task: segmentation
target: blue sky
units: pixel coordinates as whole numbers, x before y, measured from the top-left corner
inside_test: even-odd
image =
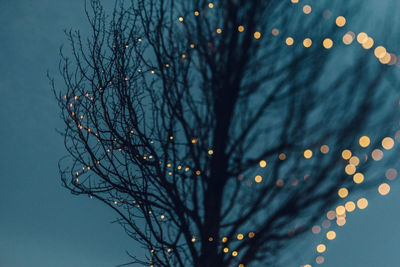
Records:
[[[58,159],[65,155],[62,139],[56,132],[55,128],[62,128],[57,106],[46,77],[47,69],[56,74],[58,64],[58,50],[60,45],[66,41],[62,31],[69,27],[82,28],[85,24],[83,9],[83,1],[75,0],[68,1],[56,0],[0,0],[0,49],[1,53],[0,70],[0,91],[1,95],[0,118],[2,125],[0,129],[1,146],[0,163],[0,266],[32,267],[113,266],[129,261],[124,250],[136,251],[137,247],[123,232],[118,225],[109,223],[115,219],[114,214],[101,204],[87,198],[74,196],[62,187],[59,179],[57,165]],[[394,182],[390,195],[384,197],[378,196],[377,191],[372,191],[368,209],[351,214],[347,224],[338,231],[336,240],[327,243],[324,267],[389,267],[398,266],[398,248],[400,244],[400,215],[398,205],[400,201],[400,187]],[[305,258],[313,258],[315,245],[319,242],[313,238],[300,248]],[[369,4],[368,9],[376,11],[377,1],[362,1]],[[293,266],[298,266],[304,262],[293,261]]]

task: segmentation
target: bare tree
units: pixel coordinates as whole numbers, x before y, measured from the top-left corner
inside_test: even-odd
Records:
[[[259,266],[275,262],[277,253],[291,240],[303,233],[337,200],[336,192],[342,184],[352,191],[355,185],[343,169],[349,163],[341,158],[342,149],[356,147],[359,136],[374,128],[375,141],[393,132],[390,117],[398,113],[391,71],[394,67],[382,64],[360,47],[349,48],[340,42],[347,30],[335,25],[335,15],[329,18],[329,11],[346,16],[354,9],[348,1],[330,6],[314,5],[310,15],[305,15],[300,7],[286,0],[239,0],[210,2],[202,0],[138,0],[116,4],[113,13],[107,16],[98,0],[91,0],[87,13],[91,35],[84,39],[77,30],[66,32],[72,49],[69,57],[63,52],[60,67],[65,89],[60,90],[53,84],[65,124],[65,146],[70,156],[59,163],[63,184],[75,194],[82,194],[98,199],[115,211],[127,234],[141,244],[147,251],[146,255],[132,255],[134,263],[158,266]],[[357,51],[345,60],[339,58],[337,50],[350,49]],[[371,161],[362,160],[356,171],[364,172]],[[354,149],[362,155],[367,150]],[[335,46],[330,49],[330,39]]]

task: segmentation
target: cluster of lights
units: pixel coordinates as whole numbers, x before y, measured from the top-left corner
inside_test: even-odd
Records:
[[[359,198],[355,204],[353,201],[348,201],[343,205],[338,205],[334,210],[328,211],[326,216],[328,220],[322,222],[322,228],[329,228],[331,225],[330,221],[336,219],[337,226],[343,226],[346,222],[346,212],[353,212],[357,207],[361,210],[365,209],[368,205],[368,200],[365,198]],[[356,170],[360,162],[359,158],[353,155],[349,149],[342,152],[342,159],[349,161],[345,168],[346,174],[353,176],[354,183],[359,184],[364,181],[364,175]],[[374,40],[365,33],[361,32],[356,36],[353,32],[349,31],[344,35],[342,40],[344,44],[349,45],[356,39],[359,44],[361,44],[364,49],[369,50],[374,46]],[[394,54],[387,52],[386,48],[382,46],[377,46],[374,50],[374,54],[382,64],[393,65],[397,62],[397,58]],[[394,139],[387,137],[382,140],[382,149],[389,150],[394,147]],[[390,191],[390,185],[387,183],[383,183],[378,186],[378,194],[387,195]],[[383,158],[383,151],[380,149],[374,149],[371,154],[373,160],[378,161]],[[394,180],[397,176],[397,170],[391,168],[386,171],[385,175],[388,180]],[[368,136],[362,136],[359,140],[360,147],[365,148],[370,145],[370,140]],[[343,187],[338,190],[338,195],[340,199],[346,199],[349,195],[349,190]],[[338,27],[344,27],[347,19],[342,16],[338,16],[335,22]],[[329,49],[333,47],[333,40],[329,38],[325,38],[322,44],[324,48]],[[325,252],[327,248],[326,244],[321,243],[316,246],[316,251],[321,254]],[[334,240],[336,237],[336,232],[330,229],[326,234],[326,240]],[[310,159],[313,155],[312,149],[306,149],[303,153],[304,159]],[[305,38],[302,43],[305,48],[311,47],[313,43],[310,38]],[[312,11],[311,5],[304,5],[302,10],[304,14],[309,15]],[[320,148],[321,153],[325,154],[329,153],[329,145],[322,145]],[[315,235],[321,232],[321,228],[318,224],[312,227],[312,231]],[[286,45],[291,46],[295,43],[293,37],[287,37],[285,41]],[[255,39],[260,39],[262,36],[261,32],[257,31],[252,34]],[[324,261],[324,257],[320,255],[316,259],[316,264],[322,264]],[[261,183],[263,179],[261,175],[256,175],[254,179],[256,183]],[[262,160],[258,163],[261,168],[265,168],[267,164],[266,160]],[[238,25],[237,29],[240,33],[244,32],[246,28],[242,25]],[[244,239],[244,235],[240,233],[235,236],[239,242]],[[286,159],[286,154],[280,153],[278,157],[281,161]],[[275,36],[279,35],[279,30],[275,28],[271,32]],[[276,184],[281,187],[284,183],[283,179],[279,179]],[[217,27],[216,34],[222,34],[222,29]],[[214,154],[214,150],[210,149],[207,152],[210,156]],[[238,255],[238,251],[233,251],[231,256],[235,257]],[[75,182],[79,182],[78,177],[80,173],[76,172]],[[254,238],[254,232],[250,232],[247,237]],[[192,236],[191,242],[197,242],[196,236]],[[213,9],[215,4],[209,3],[208,8]],[[223,252],[228,253],[230,248],[224,247]],[[229,240],[224,236],[221,241],[225,243]],[[195,144],[199,141],[195,137],[191,142]],[[184,22],[184,17],[178,17],[179,22]],[[200,15],[199,11],[193,11],[196,17]],[[161,214],[159,219],[164,220],[166,215]],[[292,3],[297,4],[300,0],[291,0]],[[180,170],[183,168],[180,164],[176,169]],[[77,127],[82,130],[84,128],[81,124]],[[305,267],[311,267],[310,263],[302,266]],[[292,181],[292,185],[297,185],[297,181]],[[214,240],[211,236],[208,241],[212,242]],[[182,54],[182,59],[186,58],[186,54]],[[88,132],[97,135],[88,128]],[[198,169],[196,175],[202,174]],[[194,48],[194,44],[190,44],[190,48]],[[173,141],[173,135],[168,138]],[[191,170],[186,166],[185,171]],[[245,267],[242,263],[238,267]],[[118,201],[113,201],[116,206]],[[150,73],[155,74],[154,69]],[[75,95],[74,100],[79,99]],[[170,162],[166,166],[171,167]],[[90,166],[87,166],[87,170],[90,170]],[[70,103],[71,109],[74,105]],[[172,251],[169,247],[168,253]],[[149,215],[153,212],[149,210]],[[170,66],[166,64],[167,69]],[[86,167],[83,167],[83,173]],[[126,48],[130,47],[126,44]],[[83,119],[83,115],[79,118]],[[106,152],[110,152],[109,148]],[[153,158],[150,154],[149,158]],[[169,171],[169,175],[173,174]],[[125,78],[126,82],[129,79]],[[85,96],[89,97],[87,93]]]
[[[328,228],[332,225],[330,221],[336,219],[336,224],[339,226],[344,226],[346,222],[346,213],[351,213],[357,208],[361,210],[366,209],[368,205],[368,200],[363,197],[357,200],[356,203],[352,201],[348,201],[343,205],[339,205],[333,210],[328,211],[326,215],[327,220],[322,221],[322,228]],[[345,168],[346,174],[353,175],[353,179],[354,183],[359,184],[364,181],[364,175],[358,171],[356,174],[356,168],[360,162],[359,158],[353,155],[351,151],[346,149],[341,152],[342,159],[348,161],[348,163]],[[395,143],[391,137],[386,137],[381,140],[381,145],[384,150],[389,150],[393,148]],[[385,196],[390,192],[390,185],[385,182],[379,185],[377,190],[380,195]],[[369,136],[363,136],[359,138],[358,142],[361,148],[367,148],[371,143]],[[391,168],[385,172],[386,179],[392,181],[397,177],[397,169]],[[383,158],[383,151],[380,149],[374,149],[371,154],[373,160],[378,161]],[[349,189],[343,187],[338,190],[338,197],[343,200],[349,196]],[[326,240],[334,240],[336,237],[336,231],[331,230],[326,233]],[[326,244],[321,243],[316,246],[316,251],[320,254],[324,253],[326,250]],[[321,226],[315,224],[311,229],[314,234],[319,234],[321,231]],[[308,149],[304,151],[304,157],[307,159],[312,157],[312,151]],[[323,256],[319,255],[314,261],[318,264],[322,264],[325,260]],[[319,150],[328,152],[327,148],[325,145]],[[301,267],[311,267],[310,263],[305,265]]]

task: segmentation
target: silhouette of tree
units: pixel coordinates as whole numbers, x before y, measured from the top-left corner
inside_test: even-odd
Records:
[[[303,12],[302,7],[289,1],[275,0],[239,0],[210,2],[202,0],[139,0],[116,4],[113,13],[107,16],[99,0],[91,0],[86,12],[90,27],[90,34],[86,39],[77,31],[67,31],[71,52],[61,53],[60,70],[65,88],[61,90],[52,82],[65,124],[64,137],[69,156],[59,162],[63,185],[76,194],[96,198],[113,209],[126,233],[145,248],[147,255],[131,255],[134,263],[158,266],[261,266],[275,262],[277,253],[292,240],[308,230],[321,214],[337,201],[337,191],[342,185],[353,191],[356,184],[351,179],[353,172],[366,172],[370,161],[360,155],[361,163],[351,164],[341,156],[343,149],[355,147],[360,136],[373,130],[375,143],[392,132],[391,119],[398,112],[391,71],[394,67],[381,64],[370,52],[345,46],[341,39],[348,29],[336,26],[334,12],[347,17],[354,8],[351,3],[320,3]],[[345,48],[355,52],[350,55],[337,53]],[[346,33],[350,43],[355,37],[353,33]],[[396,63],[392,55],[389,65]],[[374,146],[374,142],[360,154]]]

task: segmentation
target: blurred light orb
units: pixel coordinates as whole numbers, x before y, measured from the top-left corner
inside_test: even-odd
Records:
[[[387,195],[390,191],[390,186],[386,183],[382,183],[378,188],[379,195],[380,193],[382,196]]]
[[[344,206],[340,205],[336,207],[336,212],[337,216],[339,216],[344,215],[346,211]]]
[[[330,149],[328,145],[322,145],[320,148],[321,153],[326,154],[328,153]]]
[[[386,179],[387,178],[389,180],[393,180],[397,177],[397,173],[398,174],[396,169],[392,168],[391,168],[389,169],[385,172]]]
[[[376,161],[380,161],[383,157],[383,153],[382,150],[378,149],[374,149],[376,150],[373,150],[372,155],[371,153],[372,158]]]
[[[262,177],[259,175],[257,175],[257,177],[256,175],[254,179],[256,183],[260,183],[262,181]]]
[[[361,173],[356,173],[355,175],[354,173],[353,179],[354,183],[359,184],[363,182],[364,180],[364,175]]]
[[[344,226],[346,223],[346,219],[343,217],[339,217],[341,218],[338,218],[336,222],[338,226]]]
[[[268,163],[264,160],[262,160],[259,162],[259,166],[262,168],[265,168],[267,164]]]
[[[355,35],[353,32],[348,32],[343,36],[342,40],[345,45],[349,45],[354,41]]]
[[[355,210],[356,206],[354,202],[353,201],[349,201],[345,203],[345,208],[347,212],[351,212]]]
[[[386,53],[382,58],[379,58],[379,61],[383,64],[388,64],[391,60],[391,55],[390,53]]]
[[[306,159],[310,159],[311,158],[313,154],[311,150],[309,149],[308,149],[304,151],[304,156]]]
[[[328,38],[326,38],[325,40],[324,38],[323,45],[325,49],[331,49],[333,45],[333,43],[332,39]]]
[[[355,166],[358,166],[360,161],[358,157],[357,156],[353,156],[349,159],[349,163]]]
[[[323,13],[323,15],[322,15],[324,19],[328,19],[332,16],[332,12],[329,10],[324,10]]]
[[[311,6],[309,5],[305,5],[303,8],[304,15],[305,14],[310,14],[312,10]]]
[[[347,150],[343,150],[342,153],[342,158],[346,160],[350,159],[352,155],[352,152],[351,151],[346,149]]]
[[[317,234],[321,232],[321,227],[317,225],[314,225],[312,228],[312,232],[315,234]]]
[[[331,222],[328,220],[324,220],[322,223],[322,227],[325,228],[329,228],[331,226]]]
[[[338,194],[340,198],[346,198],[348,195],[348,189],[343,187],[344,188],[341,188],[338,190]]]
[[[382,46],[377,46],[379,47],[376,47],[374,51],[374,55],[379,59],[383,58],[386,54],[387,53],[386,49]]]
[[[322,256],[318,256],[316,259],[316,263],[319,264],[325,263],[324,262],[324,257]]]
[[[332,231],[328,231],[326,234],[326,238],[329,240],[332,240],[336,238],[336,232],[331,230]]]
[[[362,32],[358,34],[357,37],[357,42],[359,42],[361,44],[365,43],[365,41],[366,43],[368,39],[368,35],[366,33]]]
[[[292,46],[294,43],[294,39],[292,37],[288,37],[287,39],[286,37],[286,43],[288,46]]]
[[[330,220],[332,220],[336,218],[336,212],[332,210],[330,210],[329,212],[328,210],[326,217]]]
[[[363,136],[361,137],[360,137],[359,141],[359,145],[364,148],[368,147],[370,144],[370,138],[367,136]]]
[[[367,50],[371,49],[373,47],[374,43],[374,42],[373,38],[369,37],[368,37],[366,42],[362,44],[363,48]]]
[[[387,64],[391,66],[395,64],[396,64],[397,60],[397,58],[395,54],[391,53],[390,55],[391,59],[390,57],[390,62]]]
[[[307,48],[311,47],[312,43],[312,40],[310,38],[306,38],[305,40],[304,38],[303,45],[303,46]]]
[[[279,34],[279,30],[275,28],[272,30],[272,35],[277,36]]]
[[[336,19],[336,24],[338,27],[342,27],[346,24],[346,20],[345,17],[341,16],[338,16]]]
[[[322,244],[318,244],[320,245],[317,245],[316,249],[318,253],[322,253],[326,251],[326,245]]]
[[[362,210],[363,209],[367,208],[368,204],[368,200],[365,198],[360,198],[357,202],[357,207]]]
[[[353,175],[356,171],[356,167],[354,165],[350,164],[348,164],[347,166],[346,164],[345,170],[346,174],[351,175]]]
[[[382,141],[382,146],[384,149],[389,150],[393,148],[394,144],[394,140],[390,137],[385,137]]]

